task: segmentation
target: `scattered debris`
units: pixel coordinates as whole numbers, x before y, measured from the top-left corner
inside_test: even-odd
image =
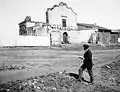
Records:
[[[90,85],[85,83],[86,82],[79,82],[78,80],[66,73],[66,70],[64,71],[60,73],[58,72],[45,75],[38,76],[29,78],[24,80],[10,81],[12,82],[2,83],[0,85],[0,92],[88,92],[84,90],[90,87]],[[92,92],[113,92],[110,90],[114,90],[108,87],[109,86],[105,86],[98,84],[93,84],[94,88],[89,91]],[[115,92],[117,91],[112,91]],[[107,91],[108,90],[110,91]]]
[[[0,71],[13,70],[19,70],[27,68],[26,66],[22,65],[12,65],[14,64],[7,65],[3,64],[1,65],[0,66]]]
[[[110,69],[110,66],[106,65],[105,67],[109,69]]]
[[[101,72],[101,78],[104,82],[108,83],[108,85],[112,86],[116,86],[120,87],[120,62],[118,59],[117,61],[113,61],[112,63],[102,66],[101,69],[100,74]]]

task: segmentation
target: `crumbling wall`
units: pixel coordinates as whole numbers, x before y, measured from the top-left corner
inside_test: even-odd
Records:
[[[93,30],[82,30],[80,31],[61,31],[61,35],[65,32],[69,33],[68,34],[68,39],[69,43],[75,43],[88,42],[92,33],[93,34],[96,32]],[[95,38],[96,36],[96,34],[94,38],[93,36],[94,39],[93,40],[97,39]],[[61,38],[62,38],[62,37],[61,36]]]
[[[50,39],[51,45],[60,45],[62,41],[61,40],[61,32],[59,31],[51,31],[50,34]]]
[[[102,44],[108,44],[109,46],[111,39],[111,37],[110,32],[99,32],[99,42]]]

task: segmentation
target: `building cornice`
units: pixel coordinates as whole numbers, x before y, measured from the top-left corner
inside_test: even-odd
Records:
[[[71,7],[67,7],[69,6],[65,3],[63,2],[61,2],[57,5],[55,5],[51,8],[49,8],[48,7],[47,12],[50,11],[52,11],[54,8],[62,6],[65,6],[69,9],[75,14],[77,15],[77,13],[75,13]]]

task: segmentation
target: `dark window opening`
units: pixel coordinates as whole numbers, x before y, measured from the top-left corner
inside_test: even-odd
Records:
[[[66,19],[62,19],[62,26],[65,27],[66,27]]]

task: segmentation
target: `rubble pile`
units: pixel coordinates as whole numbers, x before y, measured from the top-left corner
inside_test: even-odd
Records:
[[[109,91],[113,90],[108,87],[101,85],[95,84],[91,86],[94,86],[94,88],[90,88],[90,87],[88,84],[87,86],[85,82],[80,82],[72,76],[68,75],[70,74],[58,72],[57,73],[53,73],[39,76],[33,77],[23,80],[12,81],[10,82],[4,83],[0,83],[0,92],[88,92],[88,90],[85,89],[89,89],[89,91],[90,92],[106,92],[106,90],[111,90]],[[113,92],[115,92],[114,90]]]
[[[52,73],[52,74],[38,76],[36,77],[32,77],[28,79],[24,80],[18,80],[13,82],[12,80],[12,82],[2,83],[0,85],[0,92],[71,92],[75,91],[73,92],[78,92],[79,89],[81,84],[80,83],[80,82],[75,79],[76,78],[71,77],[67,74]]]
[[[111,62],[113,63],[107,64],[101,67],[101,72],[100,70],[101,75],[101,79],[106,82],[111,86],[119,86],[120,88],[120,59],[118,60]]]
[[[19,70],[27,68],[26,66],[22,65],[17,65],[9,64],[11,65],[1,64],[0,67],[0,71],[11,70]]]

